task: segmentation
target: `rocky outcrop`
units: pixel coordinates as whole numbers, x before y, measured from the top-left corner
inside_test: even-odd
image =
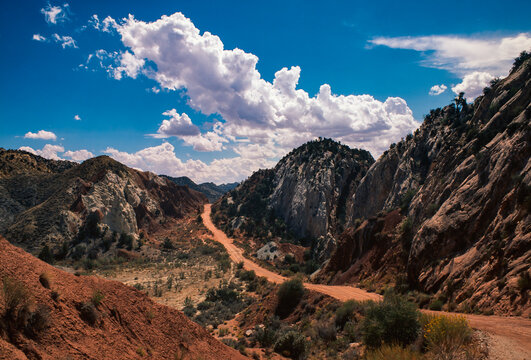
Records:
[[[5,169],[0,178],[0,214],[4,215],[0,221],[0,234],[4,234],[10,241],[22,245],[32,251],[36,251],[46,244],[53,248],[58,248],[65,242],[81,241],[80,236],[91,236],[98,232],[101,237],[110,237],[112,233],[129,234],[136,237],[141,229],[148,233],[162,227],[169,219],[177,219],[191,213],[198,213],[206,199],[204,195],[147,172],[146,173],[131,169],[105,156],[90,159],[81,164],[56,162],[21,151],[3,150],[0,154],[0,168]],[[87,229],[87,219],[92,216],[92,229]],[[80,234],[82,229],[89,231]]]
[[[496,83],[470,105],[461,102],[431,112],[417,131],[389,149],[369,170],[355,192],[347,214],[347,220],[352,229],[344,235],[328,266],[322,273],[322,278],[335,283],[353,281],[362,278],[391,276],[393,270],[388,265],[393,261],[407,276],[409,284],[414,288],[443,297],[449,302],[484,309],[493,309],[498,312],[520,311],[529,307],[528,289],[517,279],[528,273],[531,262],[531,104],[531,60],[527,60],[506,78]],[[397,226],[393,241],[387,242],[387,252],[375,252],[374,248],[381,248],[378,228],[367,234],[362,230],[397,207],[401,209],[402,222]],[[404,254],[403,260],[381,261],[385,254]]]
[[[226,231],[234,231],[233,219],[246,219],[246,225],[238,221],[238,227],[244,233],[261,239],[263,243],[275,238],[279,240],[286,239],[297,240],[306,246],[312,246],[314,254],[321,262],[327,259],[335,245],[335,234],[339,233],[345,223],[347,210],[350,205],[348,201],[352,196],[358,184],[374,160],[368,151],[352,149],[328,139],[320,139],[303,145],[282,158],[274,169],[259,171],[235,189],[226,194],[213,208],[215,221]]]

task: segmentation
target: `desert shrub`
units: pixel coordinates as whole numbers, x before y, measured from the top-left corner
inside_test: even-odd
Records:
[[[358,324],[352,321],[348,321],[344,326],[343,329],[343,333],[346,338],[351,342],[355,342],[359,340],[360,336],[360,328]]]
[[[409,302],[403,297],[388,291],[384,296],[384,300],[379,303],[373,303],[368,306],[367,313],[362,323],[362,330],[363,340],[366,345],[371,348],[377,348],[383,344],[381,343],[406,345],[412,343],[416,338],[420,327],[418,319],[418,312],[414,304]]]
[[[326,342],[330,342],[333,341],[337,339],[337,332],[336,328],[333,324],[327,323],[318,323],[316,327],[317,332],[318,336]]]
[[[51,264],[54,260],[54,257],[48,245],[44,245],[38,255],[38,258],[43,261]]]
[[[60,297],[60,293],[58,291],[54,290],[51,293],[51,297],[54,301],[58,301]]]
[[[123,233],[120,236],[117,246],[120,248],[124,248],[124,247],[128,250],[132,250],[133,244],[133,236],[129,234]]]
[[[470,343],[472,338],[472,330],[464,316],[423,315],[423,321],[425,324],[423,327],[424,335],[424,339],[431,358],[435,359],[448,360],[456,358],[464,351],[466,345]]]
[[[523,271],[519,276],[517,281],[517,285],[520,291],[524,292],[531,289],[531,277],[528,271]]]
[[[364,308],[365,308],[366,304],[354,300],[350,300],[345,302],[336,310],[335,317],[335,324],[338,328],[343,329],[345,325],[353,316],[357,312],[363,312]]]
[[[29,302],[29,292],[23,284],[23,283],[8,277],[4,277],[3,282],[2,291],[3,295],[5,311],[5,317],[13,319],[16,313],[19,308],[27,306]]]
[[[39,277],[39,281],[44,288],[50,289],[51,285],[51,281],[49,273],[45,272],[43,273],[41,273]]]
[[[98,311],[92,302],[82,302],[78,307],[81,319],[93,326],[95,325],[99,318],[99,313]]]
[[[93,295],[92,293],[91,301],[94,306],[98,307],[101,303],[105,297],[105,296],[101,290],[94,290]]]
[[[170,250],[174,249],[174,246],[171,240],[167,237],[166,237],[163,242],[162,247],[165,249]]]
[[[79,260],[85,255],[86,247],[84,244],[79,244],[75,246],[72,252],[71,257],[75,260]]]
[[[249,271],[243,270],[238,270],[236,276],[243,281],[248,281],[246,282],[252,281],[256,278],[256,274],[253,269]]]
[[[274,351],[284,356],[288,357],[292,359],[304,359],[306,355],[308,344],[303,334],[294,330],[290,330],[280,336],[274,345]]]
[[[282,318],[288,316],[298,304],[302,298],[304,294],[304,288],[300,279],[293,279],[286,281],[280,285],[277,295],[278,297],[278,302],[276,310],[276,314]]]
[[[29,313],[25,322],[24,330],[27,335],[31,337],[35,337],[39,335],[43,330],[49,327],[50,321],[50,309],[47,305],[39,304],[35,310]]]
[[[419,360],[423,358],[421,354],[413,351],[407,348],[404,348],[398,345],[383,345],[382,347],[368,351],[365,358],[367,360]]]
[[[244,263],[245,262],[241,261],[237,263],[236,268],[239,269],[243,269],[244,265]]]
[[[430,303],[429,308],[431,310],[438,311],[442,310],[443,304],[444,304],[442,300],[440,299],[436,299]]]

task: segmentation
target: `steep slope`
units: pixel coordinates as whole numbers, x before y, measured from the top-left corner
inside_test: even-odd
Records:
[[[187,186],[194,190],[202,193],[208,198],[209,202],[213,203],[221,197],[227,192],[235,188],[239,183],[229,183],[225,184],[217,185],[211,182],[197,184],[189,178],[185,176],[179,177],[173,177],[165,175],[160,175],[160,176],[168,179],[178,185]]]
[[[184,186],[177,186],[172,182],[148,172],[141,172],[127,167],[105,156],[97,157],[78,164],[45,160],[40,157],[22,151],[4,150],[0,152],[0,168],[4,170],[0,179],[0,215],[0,233],[12,242],[24,245],[28,250],[37,250],[46,244],[53,248],[59,248],[65,242],[76,244],[88,238],[108,239],[115,234],[128,234],[136,238],[141,230],[148,233],[157,229],[169,220],[180,218],[187,214],[199,212],[202,205],[206,200],[205,196]]]
[[[359,182],[374,161],[370,153],[363,150],[351,149],[330,139],[322,139],[309,142],[294,150],[280,160],[274,169],[259,171],[235,189],[226,194],[214,207],[215,217],[218,225],[229,231],[238,228],[249,234],[265,239],[277,236],[285,238],[302,239],[302,243],[313,247],[314,252],[321,261],[327,257],[335,246],[334,234],[338,233],[345,221],[346,210],[349,206],[347,199],[351,198]]]
[[[0,281],[7,284],[0,293],[0,358],[13,359],[134,359],[149,356],[158,359],[244,359],[239,353],[214,339],[203,328],[187,319],[181,312],[155,303],[142,293],[123,284],[94,277],[76,276],[61,271],[35,258],[0,237]],[[15,306],[6,307],[7,298],[12,299],[16,289],[21,289],[28,296],[16,298]],[[45,274],[50,283],[43,281],[41,274]]]
[[[340,283],[371,278],[376,279],[395,278],[397,272],[406,273],[409,285],[424,292],[432,293],[452,306],[456,304],[468,309],[493,309],[499,312],[529,311],[529,269],[531,262],[531,127],[531,60],[527,60],[506,78],[497,82],[472,104],[468,105],[461,100],[445,108],[432,111],[417,131],[389,149],[369,170],[354,194],[347,216],[351,228],[342,235],[340,244],[320,278],[325,281]]]

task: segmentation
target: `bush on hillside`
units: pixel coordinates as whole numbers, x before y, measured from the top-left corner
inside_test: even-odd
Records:
[[[364,343],[370,348],[375,348],[380,347],[383,343],[390,344],[408,345],[416,339],[420,326],[418,319],[419,313],[414,304],[408,301],[403,297],[391,292],[386,292],[383,302],[369,304],[366,315],[362,323],[362,333]]]
[[[423,327],[424,335],[424,339],[431,358],[436,359],[451,359],[458,358],[459,355],[472,340],[472,330],[464,316],[423,315],[423,321],[425,324]]]
[[[298,304],[302,298],[304,294],[304,288],[301,280],[297,279],[293,279],[284,282],[279,288],[277,295],[278,297],[278,302],[276,310],[276,314],[280,317],[283,318],[287,317],[294,309]]]
[[[308,347],[308,344],[303,334],[293,330],[291,330],[281,335],[275,343],[274,347],[274,351],[282,355],[296,360],[305,358]]]

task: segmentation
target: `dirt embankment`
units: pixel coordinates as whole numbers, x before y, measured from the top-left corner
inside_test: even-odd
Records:
[[[27,290],[32,308],[45,306],[49,312],[47,326],[37,334],[29,336],[24,331],[0,329],[0,359],[137,359],[149,355],[155,359],[245,359],[242,355],[213,338],[206,330],[186,318],[180,311],[157,304],[139,291],[118,282],[105,280],[95,277],[75,276],[50,266],[11,244],[0,237],[0,279],[8,279],[13,283],[22,284]],[[82,316],[82,304],[96,303],[93,322]],[[48,289],[39,282],[40,274],[47,274],[51,284]],[[0,313],[4,314],[5,304],[1,291]],[[92,300],[96,292],[100,292],[99,301]]]

